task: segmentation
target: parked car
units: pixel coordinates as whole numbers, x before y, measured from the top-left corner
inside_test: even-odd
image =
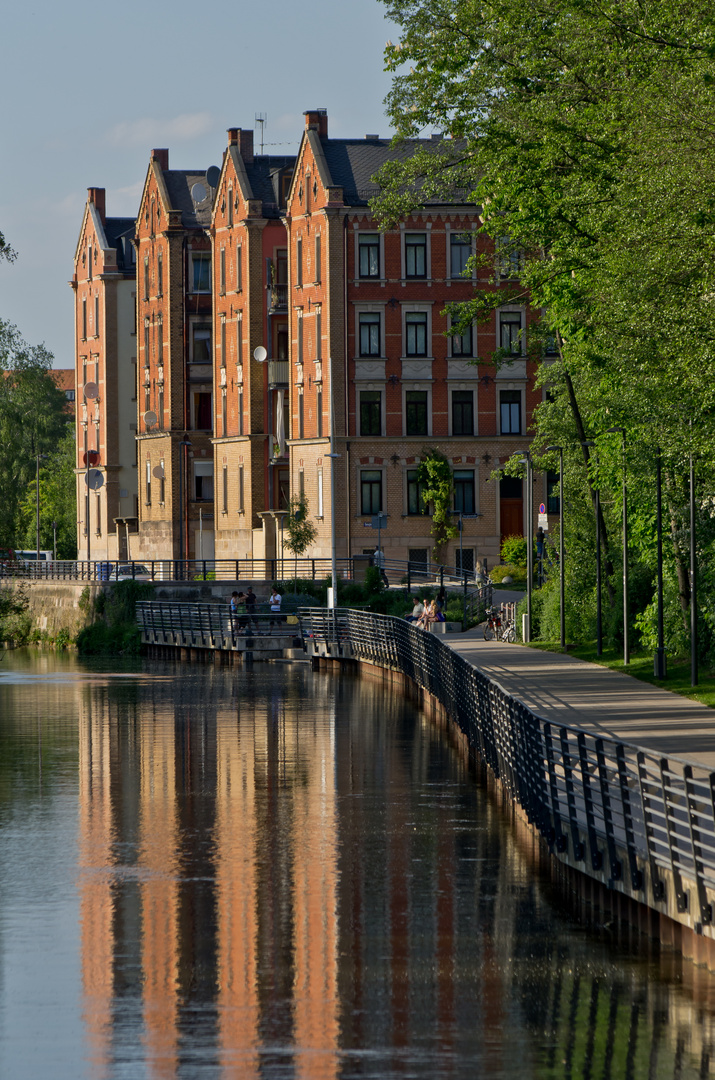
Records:
[[[110,575],[111,579],[119,581],[128,580],[150,581],[152,578],[150,570],[144,565],[139,563],[118,564],[116,572]]]

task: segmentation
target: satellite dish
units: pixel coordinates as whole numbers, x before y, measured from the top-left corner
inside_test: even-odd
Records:
[[[206,183],[212,188],[216,188],[220,177],[220,169],[215,166],[210,166],[206,173]]]
[[[258,346],[254,351],[253,355],[255,360],[260,363],[264,362],[267,358],[267,349],[263,346]]]
[[[85,473],[85,482],[89,489],[95,491],[99,490],[104,485],[104,478],[102,472],[96,469],[90,469],[86,475]]]
[[[157,479],[161,480],[165,478],[165,473],[163,467],[160,465],[156,465],[152,471],[152,475]]]
[[[205,186],[200,182],[196,182],[191,188],[191,197],[195,204],[199,204],[205,201],[208,194]]]
[[[156,413],[152,411],[145,412],[143,417],[146,427],[152,427],[156,425],[158,419]]]
[[[85,384],[83,388],[84,397],[88,400],[96,400],[99,394],[99,389],[97,383],[90,381]]]

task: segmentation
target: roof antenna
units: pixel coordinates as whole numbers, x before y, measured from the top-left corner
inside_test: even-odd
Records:
[[[267,120],[267,113],[261,112],[255,114],[255,124],[261,124],[260,149],[261,155],[263,155],[264,149],[264,131]]]

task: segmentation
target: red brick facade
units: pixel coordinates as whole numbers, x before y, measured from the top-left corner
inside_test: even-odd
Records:
[[[531,417],[543,394],[535,385],[536,364],[526,357],[526,335],[536,313],[524,306],[504,305],[489,323],[452,335],[444,308],[494,284],[483,270],[463,276],[466,259],[486,252],[475,205],[435,203],[383,234],[368,208],[377,169],[395,153],[387,139],[330,139],[324,110],[308,112],[297,158],[254,154],[252,131],[230,128],[222,165],[210,182],[202,171],[169,170],[168,150],[153,150],[136,223],[136,402],[139,538],[137,555],[144,558],[263,558],[277,554],[277,523],[292,494],[305,493],[319,532],[311,556],[330,555],[331,480],[330,431],[336,438],[335,497],[338,556],[374,549],[375,535],[363,527],[379,509],[389,517],[381,538],[387,557],[419,563],[435,555],[430,516],[425,514],[415,473],[423,452],[431,446],[445,454],[454,472],[454,510],[463,514],[462,544],[452,540],[440,556],[449,565],[496,561],[502,535],[524,531],[525,493],[520,480],[498,481],[493,472],[516,450],[528,448]],[[79,321],[84,299],[94,295],[77,262],[76,283]],[[84,258],[97,208],[86,219],[78,252]],[[78,323],[78,360],[93,362]],[[535,506],[547,497],[545,479],[539,478],[532,495]],[[500,348],[514,357],[498,368],[488,358]]]

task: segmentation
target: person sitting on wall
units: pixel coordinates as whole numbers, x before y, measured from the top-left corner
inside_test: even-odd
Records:
[[[413,600],[413,607],[410,613],[405,616],[407,622],[411,622],[418,623],[424,612],[424,606],[417,596]]]
[[[251,622],[255,627],[257,634],[260,634],[260,629],[258,621],[256,618],[256,608],[257,598],[251,586],[249,586],[245,599],[246,610],[249,617],[249,626]]]
[[[238,633],[245,633],[249,623],[249,619],[246,610],[246,605],[245,594],[241,591],[236,594],[236,614],[238,617]]]
[[[416,625],[423,629],[427,630],[433,620],[431,616],[432,604],[429,598],[425,597],[423,603],[423,612]]]

